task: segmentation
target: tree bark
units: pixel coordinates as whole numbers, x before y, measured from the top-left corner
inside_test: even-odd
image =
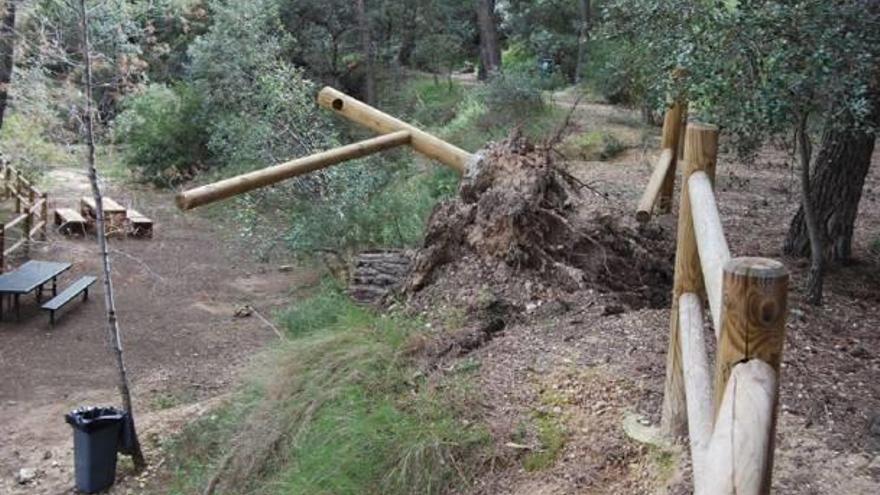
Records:
[[[816,212],[816,220],[824,239],[828,244],[828,256],[831,261],[849,261],[852,257],[852,244],[853,230],[865,180],[870,168],[872,155],[875,147],[876,134],[859,130],[835,129],[830,127],[823,134],[821,147],[815,163],[811,179],[811,200]],[[791,256],[806,257],[811,255],[810,241],[804,208],[802,206],[793,217],[784,246],[784,252]],[[875,125],[880,124],[880,119],[874,116]]]
[[[357,0],[356,6],[360,35],[360,39],[365,71],[364,94],[364,101],[368,104],[375,105],[375,84],[374,61],[370,23],[367,14],[365,0]]]
[[[109,340],[116,359],[116,363],[119,375],[117,384],[123,403],[123,407],[129,416],[132,443],[131,454],[135,470],[140,471],[146,467],[146,462],[137,436],[129,384],[124,358],[113,288],[110,261],[107,245],[102,197],[95,164],[96,160],[93,119],[94,108],[92,94],[93,87],[90,51],[89,22],[85,0],[80,0],[79,5],[80,9],[82,36],[82,49],[84,61],[85,105],[84,120],[88,153],[88,175],[96,207],[96,233],[102,264],[105,306],[108,325]]]
[[[497,17],[495,13],[495,0],[476,0],[477,19],[480,43],[480,63],[479,78],[483,80],[487,79],[491,74],[500,70],[502,65],[501,56],[501,52],[497,27]]]
[[[411,64],[412,55],[416,46],[417,24],[418,8],[415,1],[407,0],[405,7],[405,14],[406,18],[402,27],[402,33],[401,44],[398,50],[397,59],[399,65],[407,67]]]
[[[7,105],[9,89],[14,66],[14,35],[16,14],[17,0],[6,0],[0,22],[0,128],[2,128],[5,112]]]
[[[579,30],[577,64],[575,74],[575,82],[579,83],[583,81],[586,62],[587,52],[592,22],[591,11],[591,0],[579,0],[579,5],[580,25]]]
[[[810,247],[810,267],[806,285],[806,302],[815,305],[821,305],[823,288],[825,252],[824,245],[824,239],[821,232],[811,192],[811,174],[812,146],[807,131],[807,114],[801,117],[796,135],[798,152],[800,160],[801,204]]]

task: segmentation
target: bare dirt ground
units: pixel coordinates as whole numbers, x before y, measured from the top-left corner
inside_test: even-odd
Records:
[[[223,233],[223,222],[197,213],[180,213],[173,205],[173,196],[150,189],[109,184],[107,195],[155,219],[154,239],[112,239],[111,245],[115,287],[129,373],[134,385],[135,408],[142,437],[153,465],[161,464],[159,442],[173,434],[190,419],[204,413],[238,383],[238,372],[265,345],[278,337],[259,317],[234,318],[235,309],[248,304],[267,317],[293,300],[295,288],[316,283],[317,275],[305,270],[279,271],[276,265],[258,265],[241,247],[229,242]],[[55,328],[50,328],[47,315],[40,311],[32,296],[22,298],[22,318],[18,323],[9,314],[0,324],[0,452],[0,494],[71,493],[73,484],[71,432],[62,415],[77,406],[119,404],[114,363],[109,349],[100,282],[92,288],[88,303],[72,302],[64,309]],[[100,275],[94,236],[67,238],[53,232],[48,243],[37,246],[30,258],[73,262],[73,268],[59,281],[61,287],[83,274]],[[78,207],[78,198],[89,191],[85,176],[78,170],[53,169],[46,180],[52,206]],[[139,493],[140,481],[128,476],[129,469],[122,466],[114,493]],[[16,478],[22,468],[33,470],[36,478],[23,484]]]
[[[435,327],[444,327],[443,309],[470,307],[488,291],[497,290],[524,314],[463,358],[479,366],[480,401],[496,444],[496,454],[487,462],[488,470],[466,494],[599,494],[690,493],[692,488],[688,447],[666,445],[655,436],[661,405],[670,310],[610,305],[607,295],[590,290],[560,295],[537,282],[531,287],[512,281],[505,285],[505,273],[472,275],[459,267],[443,273],[450,278],[431,297],[430,306],[441,309]],[[781,259],[793,274],[784,356],[773,492],[797,494],[880,494],[880,353],[880,255],[875,244],[880,232],[880,156],[878,152],[864,191],[854,244],[855,264],[834,267],[827,280],[825,306],[816,309],[802,302],[805,261],[783,257],[781,245],[797,203],[798,181],[784,153],[768,148],[753,165],[741,163],[723,152],[718,165],[717,193],[723,225],[733,256],[761,256]],[[582,103],[575,115],[576,130],[610,129],[632,148],[608,162],[567,162],[568,171],[603,194],[587,194],[587,207],[614,211],[624,225],[634,226],[634,208],[649,176],[655,153],[644,154],[639,131],[626,122],[638,122],[638,114],[596,103]],[[671,239],[675,234],[674,214],[652,219]],[[557,94],[556,103],[566,107],[575,99],[569,94]],[[535,455],[550,455],[551,461],[535,468]]]

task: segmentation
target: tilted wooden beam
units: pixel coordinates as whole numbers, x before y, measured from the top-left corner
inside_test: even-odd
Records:
[[[650,220],[653,209],[666,179],[670,167],[675,162],[675,151],[670,148],[666,148],[662,152],[653,171],[650,179],[641,198],[637,209],[636,218],[640,223],[645,223]]]
[[[452,168],[462,174],[466,171],[467,165],[473,158],[472,154],[411,125],[370,106],[331,87],[326,87],[319,92],[318,99],[319,105],[335,112],[359,124],[379,133],[385,134],[397,131],[409,131],[412,136],[411,145],[415,150]]]
[[[412,137],[409,131],[404,130],[387,134],[371,139],[333,149],[220,181],[177,194],[176,202],[179,208],[186,210],[218,201],[262,187],[328,167],[332,165],[410,143]]]

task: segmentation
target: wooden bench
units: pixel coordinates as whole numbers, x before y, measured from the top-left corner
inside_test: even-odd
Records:
[[[133,237],[139,237],[152,238],[153,232],[153,221],[135,210],[131,209],[127,210],[128,234]]]
[[[78,212],[71,208],[59,208],[55,210],[54,217],[54,223],[62,234],[66,235],[70,235],[74,233],[85,235],[87,224],[86,219]]]
[[[67,287],[60,293],[44,304],[41,308],[50,312],[50,324],[54,326],[55,322],[55,312],[82,293],[84,302],[88,299],[88,288],[96,281],[96,277],[92,276],[84,276],[79,279]]]

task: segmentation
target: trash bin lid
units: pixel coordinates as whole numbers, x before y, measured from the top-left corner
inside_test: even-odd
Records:
[[[66,422],[76,429],[87,432],[91,432],[121,423],[125,416],[124,411],[111,407],[84,407],[73,410],[65,415]]]

